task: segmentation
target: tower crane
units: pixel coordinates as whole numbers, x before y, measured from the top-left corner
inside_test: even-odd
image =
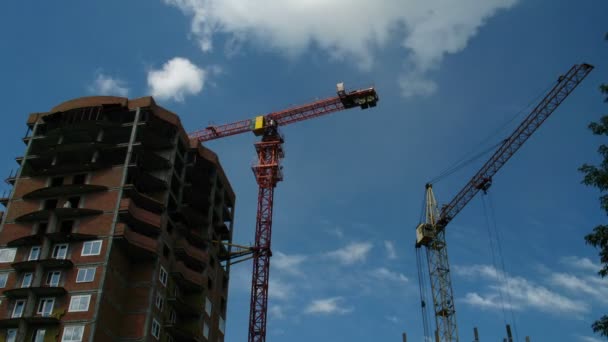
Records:
[[[416,248],[425,248],[431,288],[436,329],[435,334],[436,341],[458,341],[458,337],[453,292],[450,273],[445,235],[445,228],[479,191],[487,191],[491,185],[494,176],[501,168],[582,81],[592,71],[593,66],[583,63],[572,67],[565,75],[560,76],[556,84],[537,105],[509,137],[505,139],[490,158],[450,202],[439,210],[432,188],[432,184],[426,184],[425,221],[419,224],[416,229]],[[424,320],[425,305],[422,301]],[[418,265],[420,274],[422,266]]]
[[[253,262],[248,342],[264,342],[266,338],[266,330],[269,272],[271,252],[271,240],[274,190],[278,182],[283,180],[281,160],[284,156],[283,146],[284,140],[279,131],[279,127],[289,124],[356,107],[363,109],[376,106],[379,99],[374,87],[352,91],[346,91],[343,83],[338,83],[337,88],[337,96],[276,112],[218,126],[211,126],[189,134],[190,138],[196,138],[200,143],[246,132],[252,132],[257,136],[261,136],[261,140],[255,143],[255,148],[257,155],[257,163],[252,168],[258,184],[258,198],[255,237],[254,245],[251,249]]]

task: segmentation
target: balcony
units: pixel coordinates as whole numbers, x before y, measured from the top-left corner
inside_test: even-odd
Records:
[[[5,180],[5,183],[12,185],[14,185],[17,177],[17,172],[16,172],[13,170],[12,169],[9,175]]]
[[[145,189],[150,192],[157,192],[164,191],[168,189],[168,183],[163,179],[161,179],[145,171],[141,168],[131,165],[129,172],[133,172],[134,178],[134,182],[137,187],[141,189]]]
[[[175,297],[169,297],[167,300],[170,305],[172,305],[177,314],[181,317],[187,319],[193,318],[197,318],[200,316],[202,309],[195,306],[192,303],[185,300],[180,296]]]
[[[28,200],[33,200],[52,197],[81,195],[91,193],[105,191],[108,189],[106,186],[87,184],[66,184],[66,185],[46,187],[44,188],[38,189],[23,195],[23,199]]]
[[[23,298],[28,297],[30,292],[39,297],[55,297],[64,296],[68,292],[62,287],[50,287],[46,286],[44,287],[29,287],[9,289],[3,291],[3,295],[9,298]]]
[[[77,233],[67,232],[57,232],[53,233],[49,233],[45,235],[54,243],[62,243],[79,242],[93,240],[98,239],[97,235]]]
[[[204,251],[190,244],[186,238],[181,238],[176,241],[175,248],[175,255],[182,260],[188,267],[198,271],[203,271],[208,260],[208,254]]]
[[[182,289],[187,292],[198,291],[202,290],[202,287],[204,283],[203,278],[202,272],[197,272],[189,268],[182,262],[176,262],[173,266],[173,268],[171,272],[175,279]]]
[[[182,216],[189,226],[200,227],[205,227],[208,225],[209,221],[206,213],[203,214],[202,212],[196,209],[189,205],[183,205],[179,207],[179,211]]]
[[[202,342],[201,336],[195,336],[193,332],[189,330],[183,328],[178,325],[170,324],[165,325],[165,329],[171,336],[175,342]]]
[[[59,318],[53,315],[47,317],[39,316],[35,316],[15,318],[0,319],[0,328],[17,328],[20,322],[24,321],[28,324],[40,326],[51,325],[59,325],[60,323]]]
[[[132,185],[125,185],[124,189],[128,197],[132,199],[138,206],[146,210],[159,214],[163,212],[165,208],[164,204],[159,200],[153,197],[146,194],[140,192]]]
[[[34,235],[29,235],[18,238],[7,242],[7,247],[31,246],[37,245],[41,245],[43,236],[42,234],[32,234]]]
[[[30,222],[45,221],[49,219],[52,213],[56,215],[58,219],[63,220],[79,218],[96,215],[103,213],[103,211],[95,209],[85,208],[68,208],[58,207],[56,208],[39,210],[25,214],[15,218],[15,222],[23,223],[26,222]]]
[[[33,271],[38,263],[41,264],[43,268],[48,269],[68,269],[73,267],[73,262],[68,259],[57,259],[49,258],[51,259],[32,260],[17,262],[11,264],[11,267],[17,271]]]
[[[161,216],[137,206],[134,201],[128,198],[121,199],[119,210],[121,218],[124,222],[128,223],[131,228],[132,229],[142,234],[149,236],[156,236],[160,234],[161,222]]]
[[[159,243],[157,239],[148,237],[148,236],[140,234],[132,230],[127,226],[125,224],[119,223],[116,227],[114,238],[117,243],[123,248],[130,257],[137,260],[156,258]]]
[[[222,222],[219,222],[214,225],[214,229],[215,231],[218,235],[221,241],[222,240],[230,240],[230,231],[226,224]]]
[[[142,168],[150,171],[167,169],[171,167],[170,161],[159,155],[155,153],[145,149],[141,148],[135,148],[135,163]]]

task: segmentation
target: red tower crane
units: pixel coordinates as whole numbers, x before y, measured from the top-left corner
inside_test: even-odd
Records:
[[[416,230],[416,248],[425,247],[431,287],[436,328],[434,337],[438,341],[458,341],[454,302],[445,236],[445,229],[448,224],[471,200],[480,191],[487,191],[492,183],[492,178],[566,98],[583,80],[592,71],[593,66],[584,63],[579,65],[575,65],[564,75],[560,76],[556,84],[509,137],[505,139],[492,156],[453,199],[439,211],[432,189],[432,184],[426,184],[426,209],[425,222],[419,224]],[[423,312],[425,306],[423,301]]]
[[[337,96],[257,117],[219,126],[211,126],[190,134],[190,138],[196,138],[199,142],[203,142],[251,131],[258,136],[262,136],[261,141],[254,143],[258,158],[257,164],[252,167],[259,188],[256,220],[255,241],[252,250],[253,265],[249,325],[249,342],[264,342],[266,337],[266,330],[269,272],[271,252],[271,239],[274,190],[278,182],[283,180],[281,160],[284,156],[283,147],[284,140],[279,132],[278,128],[285,125],[356,107],[364,109],[375,107],[379,99],[374,88],[370,88],[346,92],[342,83],[338,83],[337,88]]]

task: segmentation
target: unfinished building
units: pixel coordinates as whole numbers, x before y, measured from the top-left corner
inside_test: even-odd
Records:
[[[157,105],[151,97],[132,99],[102,96],[80,98],[63,103],[48,112],[31,114],[27,120],[28,132],[24,138],[25,153],[16,160],[20,168],[6,180],[13,186],[10,194],[0,199],[6,208],[0,228],[0,340],[11,341],[202,341],[223,342],[228,295],[229,267],[225,260],[229,252],[221,242],[232,242],[235,195],[216,155],[187,136],[177,115]]]

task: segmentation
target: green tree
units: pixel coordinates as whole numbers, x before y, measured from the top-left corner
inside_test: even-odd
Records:
[[[608,214],[608,146],[603,144],[597,149],[603,160],[598,166],[586,164],[578,169],[585,174],[583,181],[584,184],[598,188],[601,194],[600,199],[601,208]],[[593,232],[585,236],[586,243],[598,249],[602,267],[598,274],[603,278],[608,276],[608,225],[599,225],[593,229]],[[589,125],[589,129],[596,135],[608,136],[608,114],[602,117],[598,122],[594,122]],[[593,331],[605,337],[608,337],[608,315],[604,315],[592,324]],[[599,89],[605,97],[604,101],[608,103],[608,84],[602,84]],[[608,33],[605,38],[608,40]]]

